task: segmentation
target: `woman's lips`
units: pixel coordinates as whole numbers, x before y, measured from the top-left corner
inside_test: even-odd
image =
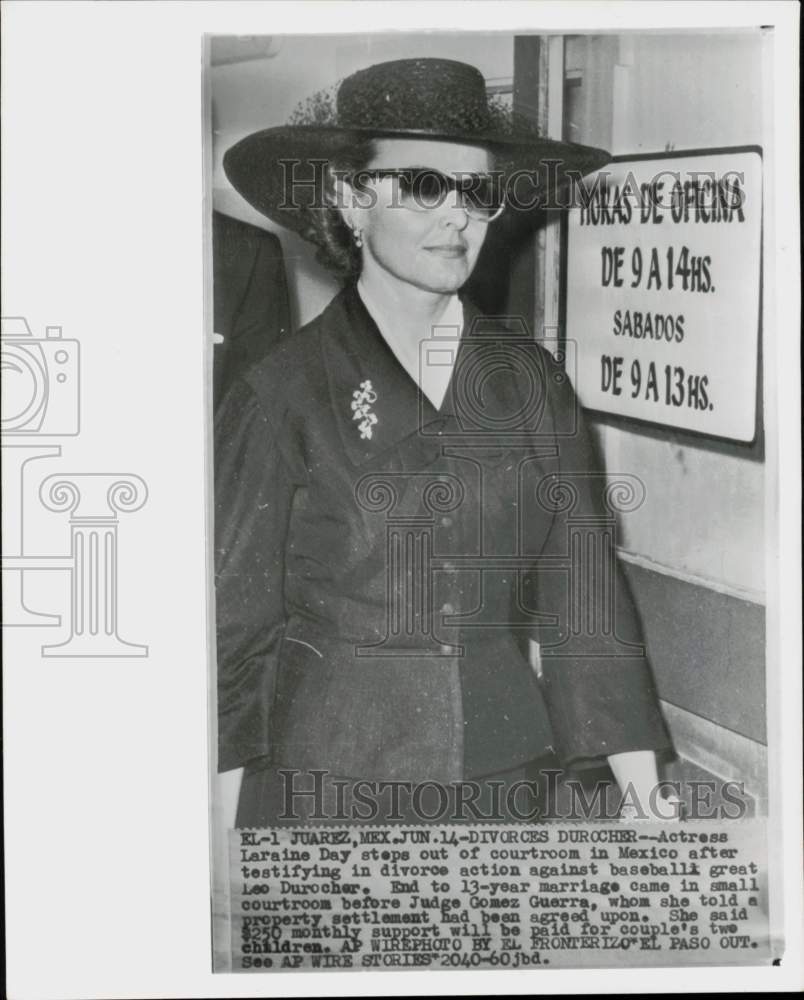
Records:
[[[467,247],[460,245],[437,245],[424,248],[429,252],[446,258],[453,259],[465,256],[467,251]]]

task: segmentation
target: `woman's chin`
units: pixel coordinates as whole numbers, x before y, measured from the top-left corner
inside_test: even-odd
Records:
[[[455,259],[445,259],[434,256],[425,266],[419,269],[417,284],[421,287],[444,294],[456,292],[467,281],[471,271],[465,258]]]

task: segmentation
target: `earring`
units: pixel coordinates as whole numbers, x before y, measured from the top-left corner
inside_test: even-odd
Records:
[[[362,231],[359,227],[355,226],[352,231],[353,231],[354,238],[356,247],[360,248],[363,244]]]

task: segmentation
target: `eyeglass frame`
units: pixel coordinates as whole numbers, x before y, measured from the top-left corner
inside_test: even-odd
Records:
[[[411,184],[415,183],[413,178],[420,175],[429,175],[437,177],[444,181],[447,192],[444,199],[436,205],[428,206],[411,205],[401,200],[398,206],[408,210],[423,213],[435,208],[440,208],[450,193],[461,193],[459,186],[462,181],[466,182],[475,179],[494,178],[495,174],[482,174],[463,172],[457,177],[451,176],[431,167],[408,167],[406,168],[362,168],[344,175],[344,179],[351,184],[356,180],[370,179],[381,180],[388,177],[409,178]],[[477,216],[470,207],[463,203],[460,208],[473,220],[488,224],[499,218],[505,210],[507,203],[504,191],[499,206],[493,214],[488,216]]]

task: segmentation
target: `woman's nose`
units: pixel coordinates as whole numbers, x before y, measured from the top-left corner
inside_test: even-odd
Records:
[[[446,202],[440,209],[441,214],[440,225],[444,228],[453,228],[459,231],[463,231],[468,226],[469,220],[469,216],[464,206],[459,204]]]

